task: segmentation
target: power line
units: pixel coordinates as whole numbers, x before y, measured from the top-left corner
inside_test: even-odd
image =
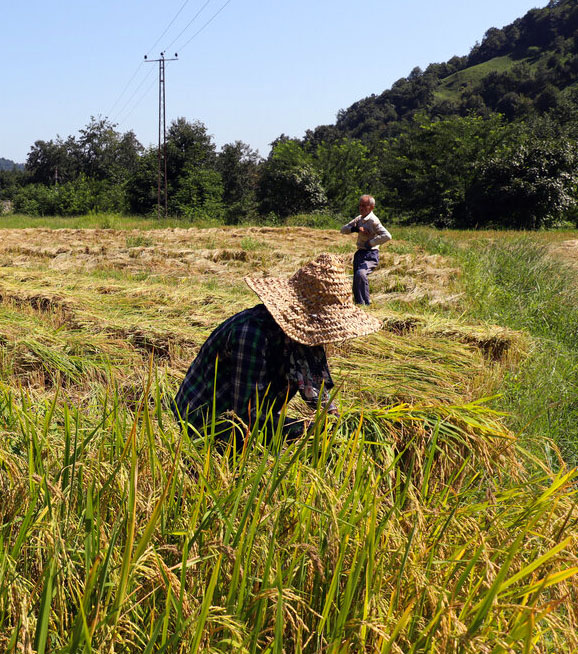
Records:
[[[183,47],[187,46],[195,37],[199,34],[219,15],[232,0],[228,0],[184,43]],[[186,26],[172,42],[162,52],[166,52],[185,32],[211,1],[207,0],[197,12],[193,18],[188,22]],[[125,116],[122,122],[126,121],[126,119],[142,101],[152,87],[151,83],[144,93]],[[120,115],[128,105],[132,99],[146,80],[145,77],[126,102],[118,113]],[[169,26],[173,24],[175,20],[189,0],[186,0]],[[164,33],[169,30],[167,28]],[[161,37],[159,37],[158,42]]]
[[[153,70],[151,68],[147,73],[121,108],[117,113],[117,115],[121,115],[122,113],[130,103],[135,96],[143,85],[152,74]],[[150,89],[150,85],[145,93]],[[131,113],[134,109],[134,106],[131,110]],[[144,62],[140,64],[142,66]],[[135,108],[138,104],[137,102]],[[142,101],[142,95],[141,98]]]
[[[181,51],[199,34],[223,11],[230,3],[233,0],[227,0],[215,14],[196,32],[178,49]]]
[[[125,123],[129,117],[140,104],[149,93],[154,84],[156,80],[152,79],[150,83],[145,90],[134,104],[126,114],[120,119],[116,119],[114,122],[121,124]],[[149,75],[153,72],[152,68]],[[145,79],[143,82],[147,80]]]
[[[190,26],[202,12],[205,8],[212,0],[207,0],[203,5],[197,12],[185,27],[170,44],[168,44],[164,50],[166,51],[172,48],[173,45],[182,35]]]
[[[111,107],[106,115],[110,116],[125,94],[142,67],[143,62],[141,62],[136,69]],[[147,52],[147,56],[152,51],[168,31],[186,6],[190,0],[185,0],[173,18],[159,37]],[[136,94],[144,82],[144,79],[135,90],[129,99],[117,113],[117,115],[122,114],[125,108]],[[146,77],[149,76],[148,72]],[[165,48],[166,51],[169,48]]]
[[[173,24],[184,8],[188,4],[189,0],[185,0],[181,7],[175,15],[169,24],[158,38],[150,49],[147,53],[147,56],[152,51],[161,40]],[[168,50],[171,46],[169,45],[164,51]]]
[[[185,47],[215,20],[216,17],[229,5],[232,0],[227,0],[183,45],[179,50]],[[165,48],[161,54],[164,57],[163,53],[170,49],[174,44],[189,28],[211,2],[211,0],[206,0],[193,17],[170,44]],[[185,0],[171,21],[149,50],[145,58],[169,30],[189,2],[189,0]],[[147,80],[152,72],[152,69],[141,81],[121,108],[116,115],[121,116],[143,85]],[[108,115],[110,115],[127,91],[142,67],[142,62],[137,68],[125,86],[110,110]],[[127,119],[148,94],[152,86],[152,82],[121,120],[118,119],[113,122],[125,122]],[[172,60],[165,59],[167,62]]]
[[[126,84],[122,91],[117,98],[113,104],[110,108],[106,115],[110,116],[118,104],[130,85],[137,75],[140,70],[142,66],[142,62],[137,67],[135,71],[132,76]]]

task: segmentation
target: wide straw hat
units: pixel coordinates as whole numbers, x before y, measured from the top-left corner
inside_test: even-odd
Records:
[[[244,278],[249,287],[258,295],[277,323],[288,336],[299,343],[311,346],[339,341],[373,333],[381,328],[381,322],[352,303],[350,283],[344,271],[343,263],[337,256],[324,253],[300,269],[289,279],[270,277],[255,278],[250,276]]]

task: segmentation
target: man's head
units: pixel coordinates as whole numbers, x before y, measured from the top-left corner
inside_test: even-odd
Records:
[[[375,204],[375,200],[373,196],[365,194],[360,197],[359,206],[359,210],[362,217],[366,216],[374,210]]]

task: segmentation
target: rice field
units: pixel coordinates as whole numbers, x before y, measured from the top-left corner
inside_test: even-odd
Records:
[[[258,429],[246,428],[243,452],[214,450],[219,422],[193,439],[175,420],[167,406],[204,339],[225,317],[259,302],[242,280],[244,274],[288,276],[323,250],[341,255],[348,271],[354,249],[352,241],[336,232],[295,227],[193,228],[172,227],[163,229],[7,229],[0,231],[0,652],[99,653],[310,653],[381,652],[385,653],[578,652],[576,601],[578,560],[575,508],[576,471],[566,466],[554,442],[544,440],[548,458],[528,449],[492,399],[533,349],[532,337],[523,330],[466,318],[463,272],[456,261],[402,238],[382,250],[381,266],[372,277],[372,313],[382,320],[383,330],[369,337],[327,347],[340,416],[315,413],[308,437],[287,446],[278,435],[269,446]],[[295,399],[287,413],[306,415],[307,407]]]

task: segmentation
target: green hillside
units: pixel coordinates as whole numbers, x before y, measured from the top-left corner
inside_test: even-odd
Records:
[[[432,63],[424,70],[417,67],[384,91],[359,100],[346,109],[339,111],[335,125],[324,125],[308,131],[304,141],[314,143],[345,137],[358,138],[368,142],[397,133],[397,124],[412,120],[417,113],[438,117],[477,115],[484,116],[492,112],[502,113],[509,121],[533,115],[542,115],[557,111],[562,106],[567,114],[567,104],[574,108],[578,105],[578,99],[573,92],[578,78],[578,5],[574,0],[552,0],[545,8],[532,10],[503,28],[490,27],[480,44],[475,44],[467,56],[455,56],[443,63]]]
[[[503,55],[482,63],[477,64],[456,72],[441,80],[438,87],[434,93],[434,103],[443,100],[448,100],[457,101],[459,98],[463,89],[469,86],[477,84],[491,72],[502,73],[511,70],[513,66],[521,61],[529,62],[529,58],[517,61],[513,59],[510,55]]]

